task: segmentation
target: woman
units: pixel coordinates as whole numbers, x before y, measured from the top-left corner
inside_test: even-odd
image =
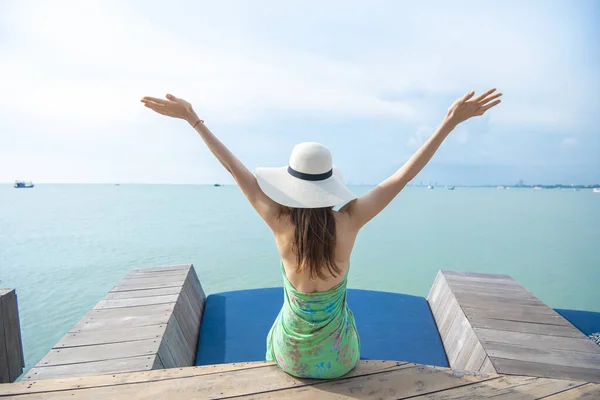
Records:
[[[288,166],[280,168],[259,168],[254,175],[220,142],[198,117],[189,102],[169,94],[165,99],[145,97],[141,100],[145,106],[163,115],[183,119],[193,126],[222,165],[230,172],[252,205],[273,232],[280,255],[285,294],[283,306],[267,337],[267,360],[273,360],[286,372],[297,377],[316,378],[333,378],[342,376],[354,368],[360,356],[360,344],[353,315],[346,303],[346,286],[351,254],[358,231],[388,205],[392,200],[426,165],[444,140],[457,125],[472,117],[483,115],[486,111],[500,103],[501,94],[492,89],[478,96],[471,91],[451,105],[445,118],[436,131],[400,169],[364,196],[356,198],[344,184],[341,175],[333,165],[330,152],[322,145],[315,143],[301,143],[293,149]],[[346,203],[339,211],[334,211],[333,206]]]

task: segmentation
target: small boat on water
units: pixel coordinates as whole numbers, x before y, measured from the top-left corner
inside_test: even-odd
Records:
[[[14,186],[14,188],[33,188],[35,185],[31,182],[19,181],[15,181]]]
[[[542,190],[542,187],[540,186],[537,186],[533,187],[533,190]]]
[[[214,187],[220,187],[223,185],[216,183],[215,182]]]
[[[505,189],[504,186],[498,186],[497,189],[500,190],[501,190]]]
[[[428,184],[427,189],[434,189],[434,186],[430,185],[429,186]]]
[[[449,190],[455,190],[455,186],[447,186],[446,188]]]
[[[595,188],[591,191],[595,193],[600,193],[600,188]]]

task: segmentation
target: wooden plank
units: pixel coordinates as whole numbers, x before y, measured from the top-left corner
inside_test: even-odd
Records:
[[[81,398],[93,398],[117,400],[135,398],[142,392],[145,399],[192,398],[204,399],[209,398],[219,398],[231,396],[240,396],[267,391],[278,390],[296,386],[307,386],[312,383],[321,383],[321,380],[298,379],[281,371],[277,366],[273,365],[261,368],[248,368],[235,371],[194,376],[183,379],[172,379],[158,380],[141,384],[129,384],[97,387],[82,389],[74,391],[58,391],[52,393],[52,399],[72,398],[71,393],[76,393]],[[345,376],[346,380],[353,377],[368,376],[381,372],[413,367],[412,365],[399,363],[395,366],[379,366],[374,363],[357,367]],[[45,394],[33,394],[24,398],[28,400],[40,398]]]
[[[103,319],[118,318],[124,316],[139,316],[163,314],[173,312],[174,307],[174,303],[168,303],[164,304],[154,304],[135,306],[123,308],[92,309],[83,319]]]
[[[466,330],[464,338],[464,342],[457,345],[458,351],[454,359],[453,364],[460,366],[467,371],[471,369],[466,368],[467,364],[471,357],[475,352],[478,344],[480,348],[481,345],[476,334],[470,326],[469,324]],[[479,370],[470,370],[476,372]],[[483,362],[483,357],[481,361]]]
[[[134,270],[129,273],[126,277],[127,278],[133,277],[156,276],[183,275],[188,273],[190,269],[184,269],[182,270],[178,270],[156,271],[149,271],[151,272],[140,270]]]
[[[569,350],[547,349],[531,348],[531,347],[505,343],[488,342],[484,345],[487,351],[489,357],[494,357],[510,359],[517,361],[521,361],[536,362],[546,364],[551,364],[557,366],[567,366],[596,369],[600,377],[600,351],[595,353],[579,352],[574,352]]]
[[[18,382],[8,385],[0,385],[0,396],[7,395],[19,395],[39,393],[50,393],[58,391],[64,391],[104,386],[113,386],[117,385],[147,383],[163,380],[183,379],[191,377],[209,374],[219,374],[224,372],[250,368],[272,367],[276,364],[272,362],[261,361],[257,362],[251,362],[180,368],[152,370],[148,370],[141,372],[128,372],[106,375],[99,375],[75,377],[70,377],[36,381],[34,386],[29,382]]]
[[[155,358],[154,363],[152,367],[152,370],[159,369],[163,369],[165,368],[159,356],[157,355]]]
[[[156,283],[168,283],[174,286],[183,284],[188,273],[187,272],[184,274],[172,275],[168,275],[162,274],[159,276],[128,276],[119,282],[119,286],[140,285],[152,285]]]
[[[139,306],[146,305],[175,303],[178,297],[178,294],[170,294],[161,296],[145,297],[118,299],[110,299],[102,300],[95,305],[94,309],[100,309],[119,308]]]
[[[142,356],[91,362],[44,367],[35,367],[26,373],[22,379],[24,381],[36,381],[35,385],[38,386],[37,380],[62,378],[67,377],[71,378],[76,377],[80,377],[93,374],[97,375],[106,374],[112,374],[126,372],[142,371],[147,370],[153,366],[156,355],[150,356]],[[7,389],[3,387],[0,387],[0,393]]]
[[[462,283],[464,284],[473,282],[474,283],[493,284],[499,287],[521,287],[521,285],[517,282],[513,280],[505,279],[480,278],[478,277],[458,277],[445,275],[447,282],[451,285],[454,283]]]
[[[579,399],[587,399],[591,400],[596,399],[600,399],[600,385],[591,383],[587,383],[571,389],[561,392],[555,394],[547,397],[544,399],[551,400],[556,400]]]
[[[511,321],[478,317],[471,317],[470,322],[474,328],[481,328],[504,331],[527,333],[537,334],[543,336],[558,336],[574,338],[585,338],[584,334],[573,327],[522,322]]]
[[[106,331],[98,331],[68,332],[53,348],[72,347],[99,344],[117,343],[122,342],[134,341],[144,339],[160,339],[164,333],[167,324],[155,325],[125,328]]]
[[[145,339],[136,341],[84,346],[80,347],[72,347],[53,349],[36,365],[41,367],[99,361],[140,356],[148,356],[157,353],[161,341],[157,339]]]
[[[438,300],[442,290],[441,290],[443,286],[442,284],[443,274],[439,270],[434,279],[434,281],[431,287],[427,296],[426,295],[426,300],[431,303],[437,303]]]
[[[206,297],[205,293],[200,282],[193,266],[192,266],[190,270],[189,278],[188,279],[191,284],[193,289],[193,293],[195,294],[194,298],[198,299],[202,305],[202,310],[203,308]]]
[[[148,273],[152,274],[164,272],[181,271],[185,271],[189,270],[192,266],[191,264],[186,264],[184,265],[161,266],[159,267],[148,267],[140,268],[132,270],[132,273]]]
[[[536,376],[548,378],[568,379],[600,383],[600,375],[597,369],[555,365],[533,362],[523,361],[493,357],[489,357],[498,373],[515,375]]]
[[[440,310],[442,314],[440,321],[438,325],[440,336],[443,340],[447,337],[450,329],[456,318],[465,318],[464,314],[455,298],[454,298],[451,293],[446,301],[447,305]]]
[[[415,397],[414,399],[428,399],[426,400],[443,399],[448,400],[453,399],[508,398],[511,400],[530,400],[554,394],[560,391],[570,389],[582,385],[581,382],[573,381],[537,378],[529,377],[516,377],[505,376],[489,380],[484,382],[441,391],[433,394]]]
[[[200,319],[202,316],[203,310],[200,301],[196,296],[193,287],[189,281],[184,284],[182,289],[180,297],[185,310],[190,313],[193,320]]]
[[[452,280],[450,285],[453,291],[462,292],[473,292],[491,290],[500,294],[523,296],[535,296],[523,286],[510,284],[509,285],[503,284],[480,282],[460,281]]]
[[[519,309],[525,312],[536,314],[541,314],[556,315],[556,312],[548,307],[526,305],[512,304],[497,302],[492,303],[483,301],[479,302],[473,299],[461,299],[460,303],[461,307],[467,308],[471,308],[487,310],[506,311],[510,312]]]
[[[377,399],[402,399],[462,386],[477,382],[489,381],[498,377],[465,374],[422,366],[416,366],[411,368],[401,368],[351,379],[341,379],[330,381],[323,381],[302,387],[291,388],[274,392],[253,394],[252,399],[274,398],[279,399],[303,399],[312,400],[320,398],[339,398],[350,399],[354,398]]]
[[[163,340],[167,348],[172,355],[175,363],[173,367],[191,366],[194,364],[196,352],[195,351],[196,349],[192,347],[186,339],[175,315],[172,315],[167,327]]]
[[[473,308],[477,308],[496,309],[499,303],[505,306],[513,306],[517,307],[524,306],[544,308],[548,307],[538,299],[530,299],[510,297],[506,297],[494,295],[485,295],[476,293],[456,292],[452,292],[462,307],[469,307],[469,304],[477,304],[477,306],[473,306]]]
[[[517,291],[515,288],[508,289],[499,288],[493,285],[486,288],[475,287],[470,285],[464,285],[452,284],[450,287],[453,292],[458,295],[473,295],[494,298],[519,300],[528,301],[539,301],[539,299],[529,292],[520,287]]]
[[[484,373],[494,373],[497,371],[493,370],[481,371],[483,364],[487,357],[485,350],[479,341],[477,341],[471,354],[469,358],[464,365],[465,365],[464,369],[467,371],[481,372]]]
[[[8,289],[0,289],[0,383],[8,383],[13,381],[10,378],[8,356],[6,350],[6,340],[4,322],[4,318],[2,314],[2,301],[3,295],[7,293]]]
[[[72,328],[71,332],[96,331],[103,331],[126,328],[157,325],[167,324],[169,319],[169,313],[165,313],[161,314],[138,316],[126,316],[118,318],[104,319],[82,320]]]
[[[176,286],[171,287],[154,289],[144,289],[127,291],[119,292],[109,292],[103,300],[131,299],[134,298],[149,298],[157,296],[170,295],[178,295],[180,292],[180,287]]]
[[[175,288],[174,287],[181,289],[181,285],[174,283],[168,283],[157,281],[156,283],[150,284],[140,283],[120,284],[114,287],[111,291],[111,293],[129,291],[145,289]]]
[[[463,271],[443,270],[442,272],[445,276],[467,278],[487,278],[495,280],[493,281],[500,280],[509,280],[514,281],[512,277],[504,274],[488,273],[477,272]]]
[[[182,331],[184,337],[190,348],[196,349],[199,336],[199,329],[201,316],[196,316],[189,309],[184,298],[181,296],[175,306],[175,309],[173,315]]]
[[[430,297],[427,299],[430,304],[431,309],[433,315],[439,317],[443,315],[443,309],[446,305],[448,300],[451,295],[451,292],[447,283],[443,275],[439,274],[439,278],[436,278],[436,283],[432,286],[431,290],[438,294],[434,297]]]
[[[182,281],[186,279],[185,278],[190,271],[188,268],[183,270],[173,271],[162,271],[154,272],[150,273],[141,271],[133,271],[128,274],[122,279],[150,278],[156,276],[161,276],[170,279],[173,277],[180,277]]]
[[[583,352],[600,353],[600,348],[594,342],[585,337],[581,338],[576,338],[557,336],[541,336],[536,334],[494,330],[495,329],[473,328],[482,342],[506,343],[515,345],[526,346],[533,349],[554,349]]]
[[[19,317],[17,296],[14,289],[5,290],[1,298],[0,307],[0,317],[3,321],[4,338],[0,345],[5,346],[6,363],[8,372],[9,382],[13,382],[22,374],[24,366],[24,360]]]
[[[484,373],[497,373],[497,371],[494,366],[490,358],[488,357],[486,357],[479,371],[479,372]]]
[[[476,318],[479,317],[514,321],[540,323],[551,325],[559,325],[573,327],[569,322],[557,313],[555,315],[548,313],[533,313],[519,308],[513,309],[506,309],[502,310],[496,309],[481,309],[477,308],[463,307],[463,310],[468,319],[472,316]]]
[[[177,362],[171,351],[168,346],[166,341],[164,339],[161,343],[157,353],[157,358],[159,358],[164,368],[177,368]]]
[[[456,359],[466,340],[468,332],[472,329],[469,323],[462,313],[462,311],[460,311],[451,327],[447,336],[446,343],[450,344],[447,349],[446,352],[449,363],[452,368],[462,369],[465,367],[456,363]]]

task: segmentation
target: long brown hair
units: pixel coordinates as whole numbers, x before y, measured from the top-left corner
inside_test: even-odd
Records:
[[[309,274],[311,280],[321,279],[326,280],[327,276],[324,272],[326,267],[332,277],[336,277],[342,272],[335,262],[336,228],[335,218],[333,212],[333,207],[327,207],[325,208],[285,208],[284,213],[289,215],[295,227],[293,250],[297,258],[297,269],[298,273],[308,270]]]

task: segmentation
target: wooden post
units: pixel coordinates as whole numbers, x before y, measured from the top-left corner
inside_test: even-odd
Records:
[[[17,298],[16,293],[14,289],[0,289],[0,383],[7,383],[14,382],[22,373],[24,366],[23,348],[21,338]]]

